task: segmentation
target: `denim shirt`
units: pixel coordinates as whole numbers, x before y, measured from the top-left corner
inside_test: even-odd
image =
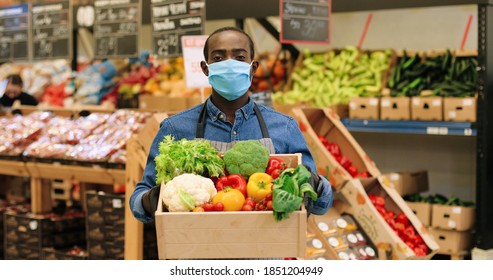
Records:
[[[171,135],[177,140],[184,138],[191,140],[195,139],[197,124],[202,105],[201,104],[164,119],[156,136],[151,146],[142,180],[138,183],[130,198],[130,208],[135,218],[144,223],[152,222],[154,217],[146,213],[142,205],[142,196],[151,188],[156,185],[156,174],[154,158],[159,154],[158,147],[165,135]],[[246,105],[236,111],[234,125],[225,120],[226,115],[217,108],[210,100],[206,100],[207,112],[204,139],[227,142],[256,139],[261,139],[262,135],[258,120],[253,109],[254,101],[250,98]],[[276,154],[285,154],[302,153],[302,163],[307,165],[312,171],[316,171],[316,166],[302,134],[295,120],[291,117],[259,104],[257,104],[264,119],[270,136],[273,142]],[[331,207],[333,196],[331,185],[325,177],[321,176],[320,185],[323,189],[320,197],[314,202],[309,199],[305,202],[307,213],[322,215]]]

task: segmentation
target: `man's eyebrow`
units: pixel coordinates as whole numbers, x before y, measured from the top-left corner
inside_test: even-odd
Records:
[[[216,53],[225,53],[228,51],[225,49],[216,49],[211,51],[211,54]],[[240,52],[249,52],[246,49],[242,48],[236,48],[231,50],[235,53]]]

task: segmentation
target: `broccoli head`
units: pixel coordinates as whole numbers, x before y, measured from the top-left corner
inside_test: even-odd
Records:
[[[226,169],[229,174],[239,174],[247,179],[252,174],[256,172],[265,172],[267,167],[270,155],[268,149],[261,144],[258,140],[248,140],[244,141],[240,141],[234,144],[233,147],[225,152],[223,157]]]

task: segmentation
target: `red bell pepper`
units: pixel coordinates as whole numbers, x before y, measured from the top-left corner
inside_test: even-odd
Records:
[[[332,142],[328,142],[325,146],[327,149],[334,157],[341,156],[341,152],[340,147],[336,144]]]
[[[371,176],[371,175],[368,171],[364,171],[360,173],[357,175],[361,178],[370,178]]]
[[[238,174],[232,174],[230,175],[221,177],[217,180],[216,187],[216,191],[220,191],[228,187],[239,190],[246,198],[247,194],[247,183],[244,177]]]
[[[385,199],[382,197],[378,195],[372,194],[368,194],[368,196],[371,202],[376,206],[386,207],[385,206]]]
[[[277,158],[275,157],[271,157],[268,162],[268,165],[265,173],[271,175],[272,179],[277,179],[275,178],[279,177],[280,173],[287,168],[287,166],[282,159]]]
[[[328,143],[328,141],[323,135],[317,134],[318,139],[321,141],[324,146],[326,146]]]
[[[343,168],[347,170],[352,164],[352,163],[349,159],[348,157],[344,156],[339,156],[341,157],[336,157],[336,159]]]
[[[348,173],[352,176],[350,177],[356,178],[358,175],[358,168],[356,166],[352,165],[347,169]]]
[[[410,225],[410,222],[407,216],[403,213],[399,213],[396,217],[395,219],[397,223],[398,222],[399,222],[403,224],[407,227]]]

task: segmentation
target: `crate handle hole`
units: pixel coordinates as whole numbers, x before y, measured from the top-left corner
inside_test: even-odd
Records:
[[[450,218],[450,215],[448,214],[444,214],[444,216],[442,217],[446,218]]]

